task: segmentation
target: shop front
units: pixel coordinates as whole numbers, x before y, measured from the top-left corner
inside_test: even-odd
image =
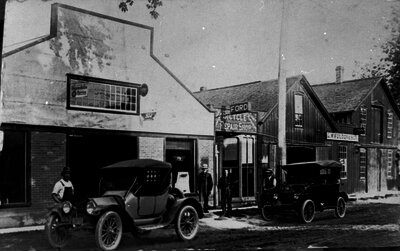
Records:
[[[154,28],[71,6],[47,2],[44,10],[51,16],[49,37],[7,52],[3,57],[0,116],[0,228],[43,224],[47,207],[52,204],[51,193],[54,185],[60,178],[60,172],[67,165],[71,170],[71,180],[75,188],[75,201],[98,195],[99,169],[114,162],[138,158],[148,158],[171,162],[175,179],[174,185],[183,189],[186,194],[196,195],[196,175],[201,161],[207,161],[213,173],[214,139],[214,114],[191,94],[181,81],[174,76],[152,52]],[[18,6],[25,3],[13,2],[6,5],[11,8],[5,24],[5,36],[10,32],[23,34],[12,26],[14,16],[20,15]]]

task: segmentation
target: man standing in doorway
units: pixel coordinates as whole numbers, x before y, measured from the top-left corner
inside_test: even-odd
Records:
[[[70,175],[71,171],[70,171],[69,167],[64,167],[64,168],[61,173],[62,179],[59,180],[54,186],[52,193],[52,197],[55,202],[59,203],[65,201],[69,201],[71,202],[73,200],[74,188],[71,181],[70,180]]]
[[[213,183],[211,174],[209,173],[208,172],[208,164],[204,163],[203,163],[201,167],[202,168],[202,172],[200,173],[198,181],[199,181],[198,189],[199,193],[200,201],[203,201],[203,209],[205,213],[208,213],[208,199],[211,193],[213,187]]]
[[[231,217],[232,209],[232,195],[231,190],[232,192],[232,187],[231,176],[228,169],[225,169],[222,174],[218,181],[218,187],[221,191],[221,200],[222,216]]]

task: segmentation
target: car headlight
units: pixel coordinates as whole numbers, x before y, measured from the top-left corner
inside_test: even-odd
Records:
[[[277,200],[278,198],[278,194],[275,193],[273,196],[273,199]]]
[[[93,201],[89,201],[86,206],[86,210],[88,214],[92,214],[96,206],[95,202]]]
[[[297,199],[295,200],[299,199],[300,195],[299,197],[299,194],[294,194],[294,199]]]
[[[67,201],[63,203],[62,208],[63,212],[66,214],[67,214],[71,211],[72,205],[69,201]]]

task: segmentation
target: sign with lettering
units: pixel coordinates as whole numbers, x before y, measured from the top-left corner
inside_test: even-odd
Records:
[[[231,105],[230,108],[230,114],[236,114],[240,113],[249,112],[251,108],[249,102],[244,102],[246,103],[240,103]]]
[[[156,116],[156,112],[148,112],[146,113],[142,113],[141,116],[142,116],[144,120],[154,120],[155,114]]]
[[[345,141],[353,142],[357,142],[359,141],[359,137],[358,135],[350,134],[339,133],[327,132],[327,140]]]
[[[218,109],[216,115],[216,131],[232,132],[243,133],[257,133],[257,113],[253,112],[248,112],[237,114],[230,114],[229,110],[227,110],[222,114],[220,109]]]

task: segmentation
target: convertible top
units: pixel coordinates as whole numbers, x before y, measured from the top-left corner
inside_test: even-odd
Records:
[[[171,166],[172,167],[170,163],[152,159],[130,159],[132,160],[127,160],[119,162],[103,167],[102,170],[108,170],[116,168],[139,169],[154,168],[167,169],[171,169]]]

